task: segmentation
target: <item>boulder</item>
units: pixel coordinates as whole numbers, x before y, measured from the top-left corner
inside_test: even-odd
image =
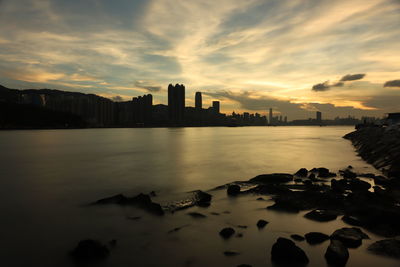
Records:
[[[330,244],[327,249],[325,253],[325,258],[328,264],[334,266],[345,266],[347,262],[349,257],[349,253],[347,247],[343,245],[342,241],[336,240],[331,240]]]
[[[337,240],[341,241],[344,245],[345,246],[349,248],[354,248],[359,247],[362,243],[362,239],[369,239],[369,236],[367,235],[358,228],[354,227],[350,228],[342,228],[337,230],[331,235],[331,239],[333,240]]]
[[[223,228],[219,233],[219,235],[225,239],[227,239],[231,237],[235,232],[235,230],[233,228],[229,227],[227,228]]]
[[[330,237],[328,235],[318,232],[312,232],[305,234],[305,238],[307,242],[308,243],[312,245],[317,244],[319,244],[329,239]]]
[[[361,222],[357,217],[349,215],[344,215],[342,218],[342,220],[348,224],[355,226],[362,226],[362,223]]]
[[[318,174],[318,178],[319,177],[323,178],[336,177],[336,174],[329,171],[329,169],[322,167],[316,169]]]
[[[312,220],[323,222],[334,220],[336,220],[337,216],[337,213],[332,211],[327,210],[315,209],[317,210],[313,210],[304,215],[304,217],[305,217]]]
[[[71,252],[71,256],[76,260],[83,261],[88,261],[99,260],[104,259],[109,256],[109,249],[99,241],[90,239],[86,239],[88,240],[81,240],[78,244],[76,248]]]
[[[195,205],[202,206],[209,206],[212,198],[212,195],[209,194],[200,190],[197,190],[193,192],[193,201]]]
[[[362,180],[358,179],[351,179],[353,180],[349,180],[349,184],[350,190],[355,191],[366,191],[370,189],[371,188],[371,184]]]
[[[308,173],[308,170],[306,168],[302,168],[298,170],[294,175],[300,177],[307,177]]]
[[[400,259],[400,237],[395,237],[397,238],[386,239],[378,241],[375,242],[368,247],[368,250],[372,252],[373,253],[380,255],[387,256],[395,258]]]
[[[284,183],[289,182],[293,180],[293,175],[284,173],[275,173],[271,174],[262,174],[255,177],[249,180],[251,182],[255,183],[274,184]]]
[[[276,242],[272,247],[271,252],[271,259],[274,263],[287,265],[290,266],[304,266],[310,261],[305,253],[300,247],[296,246],[294,242],[290,240],[285,238],[279,237]]]
[[[227,194],[231,196],[234,196],[239,194],[240,192],[240,186],[238,185],[229,185],[227,189]]]
[[[300,241],[304,241],[305,239],[306,238],[302,236],[297,234],[292,234],[291,237],[293,240]]]
[[[258,224],[256,224],[259,229],[263,228],[270,222],[261,219],[256,223]]]

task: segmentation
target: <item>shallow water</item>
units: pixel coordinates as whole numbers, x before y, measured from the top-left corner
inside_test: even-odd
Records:
[[[83,238],[96,238],[104,242],[117,238],[118,244],[109,257],[101,266],[202,266],[235,266],[241,263],[247,263],[256,266],[269,266],[270,248],[278,236],[288,236],[292,233],[304,234],[309,231],[319,231],[329,234],[345,224],[340,220],[328,223],[316,223],[297,215],[280,213],[264,210],[268,202],[256,201],[253,195],[230,200],[223,192],[213,192],[215,200],[208,209],[195,208],[167,215],[162,218],[152,216],[134,208],[124,208],[113,206],[87,208],[86,204],[97,199],[118,193],[130,195],[155,190],[159,196],[153,200],[159,203],[191,190],[198,189],[206,190],[235,180],[247,180],[261,173],[282,172],[292,173],[303,167],[309,168],[323,166],[335,171],[351,165],[361,172],[378,172],[357,156],[350,142],[340,137],[354,129],[350,127],[243,127],[231,128],[216,127],[210,128],[106,129],[18,131],[0,131],[0,194],[3,200],[0,204],[2,219],[0,224],[1,258],[5,266],[74,266],[66,254]],[[362,247],[350,251],[350,259],[347,266],[398,266],[399,262],[365,253],[365,245],[379,237],[370,234],[373,240],[365,241]],[[323,256],[327,242],[317,246],[310,246],[303,242],[297,244],[305,249],[311,261],[309,266],[326,266]],[[249,229],[239,229],[245,236],[226,241],[218,236],[219,229],[231,224],[247,224]],[[198,209],[209,217],[195,220],[185,214],[190,211]],[[261,217],[271,222],[264,230],[258,231],[255,224]],[[225,257],[222,252],[229,249],[239,251],[240,255],[233,257]],[[213,216],[209,212],[226,210],[232,213]],[[184,225],[189,225],[168,235],[169,230]],[[125,216],[143,216],[138,220],[128,220]]]

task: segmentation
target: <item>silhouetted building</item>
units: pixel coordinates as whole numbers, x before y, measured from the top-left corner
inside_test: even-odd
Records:
[[[202,93],[200,92],[196,92],[195,95],[195,108],[199,110],[203,109],[202,108]]]
[[[177,124],[183,123],[184,118],[185,102],[185,87],[182,83],[182,85],[177,84],[174,86],[171,84],[169,84],[168,89],[168,105],[169,119],[171,123],[179,123]]]
[[[213,101],[212,103],[212,107],[215,114],[219,114],[220,112],[220,102],[218,101]]]
[[[316,118],[317,122],[322,122],[322,113],[319,111],[317,111],[316,114]]]
[[[136,124],[150,124],[152,121],[152,97],[151,93],[146,95],[132,98],[133,123]]]
[[[272,124],[273,122],[273,112],[271,107],[269,110],[269,124]]]

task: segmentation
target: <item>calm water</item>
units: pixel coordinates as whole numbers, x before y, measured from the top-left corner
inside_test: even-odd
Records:
[[[233,202],[220,192],[215,195],[217,202],[204,212],[231,210],[231,214],[207,219],[209,223],[194,221],[183,213],[156,218],[132,208],[108,207],[87,207],[83,205],[97,199],[117,193],[133,194],[155,190],[159,196],[155,200],[160,202],[180,193],[196,189],[206,190],[234,180],[246,180],[262,173],[281,172],[293,173],[302,167],[310,168],[323,166],[336,171],[351,164],[360,171],[377,172],[356,155],[350,142],[341,138],[345,134],[352,131],[352,127],[260,127],[226,128],[207,128],[105,129],[22,131],[0,131],[0,210],[1,214],[0,233],[2,266],[74,266],[65,254],[81,239],[90,237],[106,241],[116,238],[119,244],[108,260],[101,266],[202,266],[234,266],[241,263],[250,263],[256,266],[268,266],[270,248],[276,237],[296,231],[302,234],[320,227],[328,234],[341,225],[341,221],[325,224],[316,224],[305,220],[300,216],[271,213],[264,210],[266,203],[255,202],[254,198],[244,197],[242,202]],[[216,232],[226,224],[254,224],[261,216],[272,222],[262,235],[250,227],[244,238],[227,243],[220,240]],[[357,264],[357,252],[360,260],[367,257],[369,263],[382,263],[387,266],[398,266],[393,261],[369,255],[365,256],[360,249],[350,252],[353,265]],[[311,266],[325,265],[322,254],[328,244],[321,247],[305,248],[312,256]],[[231,259],[221,254],[228,249],[239,250],[249,246],[258,247]],[[175,235],[165,234],[169,230],[186,224],[190,225]],[[144,216],[137,222],[125,219],[127,215]],[[232,209],[241,210],[237,214]]]

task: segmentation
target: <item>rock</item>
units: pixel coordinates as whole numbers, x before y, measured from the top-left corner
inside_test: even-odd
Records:
[[[400,237],[395,237],[397,238],[386,239],[378,241],[375,242],[368,247],[368,250],[376,254],[387,256],[395,258],[400,259]]]
[[[343,215],[342,220],[348,224],[355,226],[362,226],[362,224],[358,218],[354,216]]]
[[[371,188],[371,184],[362,180],[358,179],[353,179],[349,181],[350,190],[355,191],[366,191],[370,189]]]
[[[374,175],[376,174],[370,173],[362,173],[357,175],[360,177],[373,178],[377,177]]]
[[[306,168],[302,168],[298,170],[294,175],[300,177],[307,177],[308,173],[308,170]]]
[[[301,183],[303,180],[301,178],[297,178],[293,180],[297,183]]]
[[[305,238],[307,242],[308,243],[312,245],[321,243],[329,239],[330,237],[328,235],[318,232],[311,232],[306,234],[305,233]]]
[[[207,216],[203,214],[196,212],[190,212],[186,214],[194,218],[206,218]]]
[[[309,261],[308,257],[302,249],[296,246],[294,242],[290,240],[285,238],[279,237],[276,242],[272,247],[271,252],[271,259],[274,263],[281,264],[287,264],[290,266],[299,266],[306,265]]]
[[[310,180],[305,180],[303,181],[304,185],[308,186],[312,186],[313,184],[314,183]]]
[[[238,185],[229,185],[227,189],[227,194],[231,196],[234,196],[239,194],[240,192],[240,186]]]
[[[241,254],[239,252],[233,251],[225,251],[223,254],[226,256],[235,256]]]
[[[335,173],[331,173],[328,168],[321,167],[317,169],[318,177],[324,178],[335,177],[336,175]]]
[[[337,216],[337,213],[332,211],[326,210],[320,210],[316,209],[304,215],[304,217],[305,217],[312,220],[323,222],[334,220],[336,220]]]
[[[256,223],[258,224],[256,224],[259,229],[261,229],[265,227],[269,222],[261,219]]]
[[[373,176],[374,182],[375,184],[380,185],[386,185],[388,183],[389,179],[383,176],[375,176],[374,178]]]
[[[304,241],[305,239],[306,238],[302,236],[297,234],[293,234],[292,233],[291,238],[297,241]]]
[[[255,200],[261,201],[265,201],[265,199],[261,197],[260,197]]]
[[[210,212],[211,215],[218,216],[221,214],[217,212]]]
[[[369,236],[362,232],[359,228],[353,227],[351,228],[342,228],[337,230],[331,235],[331,239],[334,240],[340,240],[343,244],[344,245],[349,248],[354,248],[359,247],[362,243],[362,239],[369,239]]]
[[[237,227],[242,229],[246,229],[249,227],[245,225],[237,225]]]
[[[284,183],[289,182],[293,180],[293,175],[284,173],[275,173],[271,174],[265,174],[259,175],[249,180],[251,182],[256,183],[275,184]]]
[[[86,239],[88,240],[81,240],[78,244],[76,248],[71,252],[71,256],[76,260],[88,261],[99,260],[104,259],[109,256],[109,249],[99,241],[90,239]]]
[[[341,241],[337,240],[331,240],[330,244],[327,249],[325,254],[325,258],[328,264],[334,266],[345,266],[347,262],[349,257],[349,253],[347,248],[343,245]]]
[[[267,207],[267,209],[273,210],[286,212],[293,213],[297,213],[301,210],[299,208],[294,205],[293,205],[290,203],[280,202],[282,203],[276,203],[272,205]]]
[[[352,171],[348,169],[342,171],[340,171],[341,175],[345,178],[348,179],[352,179],[357,177],[357,174]]]
[[[243,192],[244,193],[261,194],[265,195],[266,194],[283,194],[291,192],[291,190],[285,186],[274,184],[262,184],[257,186]]]
[[[121,194],[116,195],[106,198],[101,199],[93,203],[93,204],[98,205],[110,204],[127,205],[131,205],[145,210],[151,213],[158,215],[164,215],[164,212],[160,204],[153,202],[152,201],[149,195],[147,195],[140,193],[139,195],[132,197],[127,197]]]
[[[220,236],[226,239],[230,238],[235,232],[235,230],[233,228],[229,227],[227,228],[223,228],[219,233]]]
[[[316,177],[314,173],[311,173],[308,177],[311,181],[315,179],[316,179]]]
[[[197,190],[193,192],[193,198],[195,205],[202,206],[209,206],[212,198],[212,195],[209,194],[200,190]]]

